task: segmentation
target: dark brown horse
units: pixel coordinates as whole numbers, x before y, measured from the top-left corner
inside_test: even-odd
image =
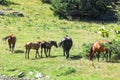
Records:
[[[15,45],[16,41],[16,35],[15,37],[12,33],[11,35],[7,36],[1,40],[7,40],[8,42],[9,48],[12,53],[14,50]]]
[[[36,50],[36,53],[35,58],[37,58],[37,54],[40,58],[39,52],[38,49],[39,50],[41,43],[40,41],[36,42],[29,42],[25,44],[26,51],[25,55],[25,59],[27,59],[28,58],[29,60],[29,54],[31,49],[32,49]]]
[[[59,44],[59,48],[61,45],[63,49],[63,56],[66,56],[66,60],[69,56],[69,52],[73,44],[73,43],[72,39],[68,36],[66,36],[66,38],[65,36]]]
[[[100,53],[104,53],[104,57],[106,57],[106,61],[108,61],[108,57],[109,57],[109,60],[111,56],[111,51],[104,46],[102,46],[106,44],[111,44],[113,42],[107,41],[107,40],[101,40],[101,41],[98,41],[93,44],[90,50],[89,57],[90,60],[93,60],[93,58],[96,54],[99,62],[99,58],[100,58]],[[104,44],[102,45],[102,44]],[[98,53],[98,54],[97,54]]]
[[[49,55],[50,57],[51,47],[54,46],[57,48],[57,42],[55,41],[50,41],[46,42],[48,41],[43,41],[41,44],[41,56],[42,58],[42,53],[44,48],[44,52],[47,58]],[[48,56],[47,54],[48,52]]]

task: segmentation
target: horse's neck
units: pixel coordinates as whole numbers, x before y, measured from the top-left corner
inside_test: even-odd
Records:
[[[62,40],[59,44],[59,46],[62,46],[63,42]]]

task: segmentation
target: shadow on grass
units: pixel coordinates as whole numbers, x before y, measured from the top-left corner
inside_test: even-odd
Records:
[[[120,60],[111,60],[113,61],[109,61],[106,63],[120,63]]]
[[[24,53],[24,51],[22,50],[15,50],[14,53]]]
[[[82,58],[82,56],[78,55],[73,55],[73,56],[69,58],[72,60],[77,60]]]

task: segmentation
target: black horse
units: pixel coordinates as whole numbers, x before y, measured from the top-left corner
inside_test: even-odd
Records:
[[[44,52],[47,58],[49,55],[50,57],[50,54],[52,46],[55,46],[57,49],[57,42],[55,41],[47,41],[49,42],[45,41],[42,41],[41,46],[41,56],[42,58],[42,53],[44,48]],[[48,52],[48,56],[47,55]]]
[[[66,36],[66,38],[65,36],[59,44],[59,48],[61,45],[63,49],[63,56],[67,56],[66,57],[67,60],[69,56],[69,52],[73,44],[73,43],[72,39],[68,36]]]

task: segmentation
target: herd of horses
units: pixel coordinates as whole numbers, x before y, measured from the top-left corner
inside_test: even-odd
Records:
[[[26,50],[25,55],[25,59],[29,59],[29,54],[31,49],[37,50],[36,51],[35,58],[42,57],[42,54],[44,50],[44,52],[46,57],[49,57],[50,55],[51,50],[52,46],[55,46],[56,48],[61,47],[63,48],[63,56],[66,56],[66,59],[70,58],[69,57],[69,53],[73,44],[73,42],[72,37],[71,39],[68,35],[66,36],[57,44],[57,42],[55,41],[44,41],[30,42],[26,43],[25,46]],[[103,44],[101,43],[108,44],[112,44],[112,43],[111,41],[103,40],[98,40],[100,41],[95,41],[97,42],[93,43],[90,49],[90,52],[88,54],[89,59],[93,61],[93,59],[96,55],[98,59],[99,62],[100,54],[103,53],[104,53],[104,57],[106,58],[106,61],[108,61],[108,58],[110,62],[111,55],[111,51],[104,46],[100,44]],[[13,52],[15,47],[16,39],[17,39],[16,36],[15,37],[12,33],[11,35],[4,37],[3,40],[7,40],[8,42],[10,51]],[[39,48],[41,48],[41,56],[39,53]]]

